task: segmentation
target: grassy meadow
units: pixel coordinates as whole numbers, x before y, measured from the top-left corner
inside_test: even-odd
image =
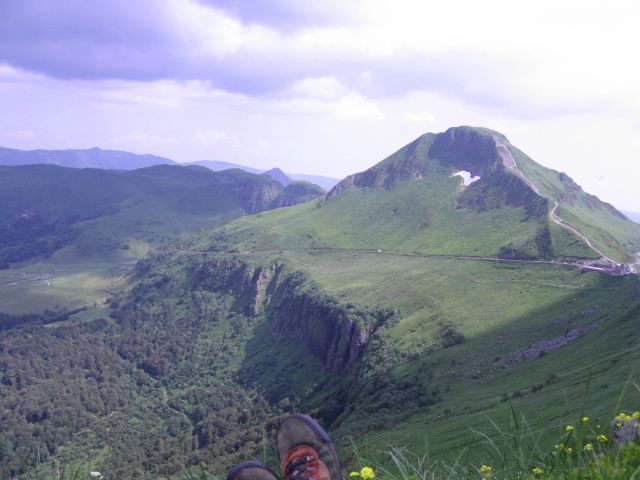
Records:
[[[369,432],[356,441],[363,455],[370,458],[384,458],[389,446],[403,446],[417,453],[429,452],[434,458],[450,460],[466,448],[465,459],[475,461],[480,438],[477,432],[491,432],[494,422],[504,428],[508,426],[513,409],[526,417],[534,437],[540,435],[547,444],[565,425],[579,417],[582,407],[604,424],[614,411],[625,383],[637,373],[640,363],[637,327],[640,287],[636,277],[614,277],[557,266],[508,264],[481,261],[410,257],[387,254],[342,252],[304,253],[284,253],[286,263],[308,273],[312,279],[341,301],[370,307],[380,305],[399,310],[399,321],[389,332],[404,361],[392,370],[394,378],[420,384],[440,398],[437,404],[401,423],[377,432]],[[508,362],[511,355],[539,342],[557,338],[581,327],[592,328],[572,342],[530,360]],[[444,324],[452,326],[465,337],[463,342],[446,348],[438,346],[438,329]],[[640,394],[630,388],[623,399],[625,408],[638,408]],[[345,455],[349,456],[349,439],[341,438]]]

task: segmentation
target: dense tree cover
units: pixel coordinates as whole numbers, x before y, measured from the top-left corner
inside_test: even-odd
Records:
[[[38,462],[44,463],[53,456],[62,461],[102,457],[101,469],[115,478],[145,477],[153,472],[169,475],[201,462],[213,463],[256,453],[268,427],[273,425],[277,412],[255,391],[238,384],[229,365],[237,354],[251,319],[228,311],[224,299],[212,294],[194,291],[189,299],[178,305],[165,302],[144,304],[126,303],[116,312],[117,322],[103,319],[76,326],[49,328],[27,326],[6,331],[0,341],[0,477],[12,476]]]
[[[112,478],[154,478],[170,476],[205,462],[218,472],[241,458],[272,451],[268,440],[282,415],[300,407],[340,433],[348,434],[364,429],[381,428],[435,401],[436,397],[419,386],[395,381],[385,372],[400,359],[382,331],[373,336],[362,362],[337,375],[325,371],[297,343],[270,335],[268,314],[248,315],[243,292],[230,293],[208,277],[239,278],[233,270],[249,268],[234,261],[219,265],[220,270],[204,274],[207,259],[163,254],[140,261],[132,277],[134,283],[129,292],[111,299],[112,317],[75,325],[42,325],[58,317],[29,318],[7,317],[0,341],[0,477],[16,475],[37,464],[69,463],[90,459]]]

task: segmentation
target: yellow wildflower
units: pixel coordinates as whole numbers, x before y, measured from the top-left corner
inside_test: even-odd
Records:
[[[572,432],[574,429],[575,428],[571,425],[567,425],[566,427],[566,431],[568,432]]]
[[[632,415],[633,418],[637,420],[639,420],[640,418],[640,413],[639,411],[635,411]]]
[[[593,452],[593,445],[590,443],[584,444],[583,451],[588,453]]]
[[[621,428],[623,425],[623,423],[619,422],[614,425],[618,428]]]
[[[492,471],[492,467],[487,465],[482,465],[480,469],[480,473],[484,474],[482,475],[487,475],[491,473]]]
[[[354,477],[359,477],[360,475],[360,473],[356,471],[351,471],[353,472],[350,472],[349,476],[353,478]]]
[[[588,423],[590,420],[591,419],[587,416],[585,416],[582,418],[582,422],[584,423]]]
[[[598,443],[599,442],[603,444],[609,443],[608,442],[609,440],[607,436],[603,434],[601,434],[597,436]]]
[[[626,415],[624,419],[625,423],[627,423],[631,422],[632,418],[630,415]]]
[[[545,471],[538,467],[536,467],[532,469],[532,473],[533,473],[535,477],[540,477],[544,472]]]
[[[571,454],[573,451],[574,450],[570,447],[566,449],[567,454]]]
[[[363,467],[360,472],[360,475],[363,480],[367,480],[375,478],[375,474],[374,470],[370,467]]]

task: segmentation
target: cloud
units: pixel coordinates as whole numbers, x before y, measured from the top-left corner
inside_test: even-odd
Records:
[[[223,145],[229,147],[239,147],[241,144],[240,140],[236,137],[230,135],[223,131],[217,130],[207,130],[207,131],[195,133],[196,140],[201,143],[208,146],[219,146]]]
[[[20,83],[42,79],[42,75],[36,74],[19,69],[5,63],[0,63],[0,82],[11,82]]]
[[[365,97],[356,94],[352,94],[343,97],[338,100],[333,107],[336,114],[340,117],[346,119],[366,119],[378,121],[383,120],[387,117],[378,106],[373,102]]]
[[[432,113],[425,111],[421,112],[409,112],[404,114],[403,117],[404,120],[411,123],[417,123],[426,125],[435,123],[436,117]]]
[[[372,99],[403,96],[415,91],[435,91],[466,102],[500,110],[514,116],[542,117],[617,109],[640,110],[640,70],[629,61],[635,54],[633,46],[640,40],[632,19],[640,11],[633,2],[625,1],[603,8],[603,2],[569,2],[560,6],[548,0],[531,5],[512,5],[497,1],[430,4],[406,0],[390,3],[382,1],[326,2],[313,3],[290,0],[258,0],[249,3],[236,0],[199,1],[193,0],[114,0],[42,2],[35,0],[6,3],[0,22],[0,60],[12,68],[67,80],[163,82],[196,82],[214,90],[254,97],[295,97],[333,99],[353,93]],[[113,103],[126,102],[126,98],[109,100]]]
[[[321,2],[302,2],[298,0],[253,0],[249,2],[241,0],[201,0],[202,4],[221,9],[244,22],[261,24],[284,30],[298,29],[314,25],[320,25],[333,24],[337,22],[352,19],[355,15],[361,0],[351,0],[347,2],[331,0],[325,0]]]
[[[33,130],[25,129],[21,129],[19,130],[15,130],[0,132],[0,137],[12,140],[28,140],[36,138],[37,134]]]
[[[166,136],[143,133],[138,132],[134,132],[125,136],[113,138],[112,141],[118,144],[128,145],[145,148],[162,148],[179,143],[177,139],[171,136]]]

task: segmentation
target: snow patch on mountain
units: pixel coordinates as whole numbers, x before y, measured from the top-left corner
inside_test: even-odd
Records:
[[[461,177],[463,182],[463,186],[465,187],[481,179],[481,177],[479,176],[472,176],[471,172],[466,171],[462,170],[457,172],[456,172],[451,176],[457,176]]]

